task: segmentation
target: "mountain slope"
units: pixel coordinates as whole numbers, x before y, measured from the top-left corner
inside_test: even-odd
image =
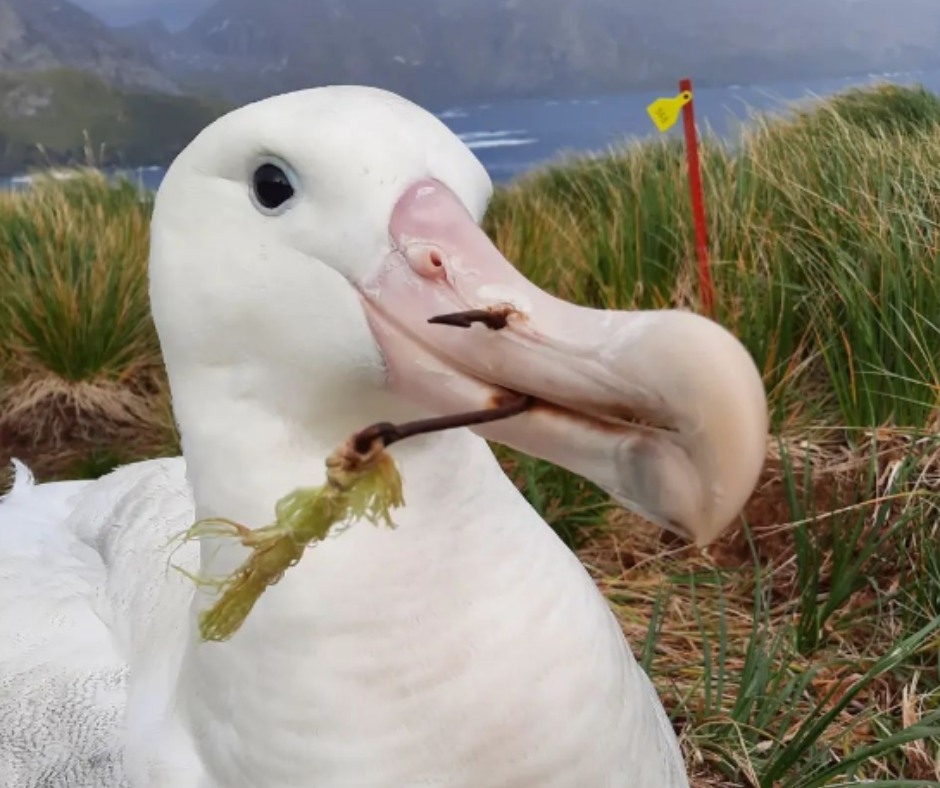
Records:
[[[195,20],[178,38],[192,51],[198,48],[216,58],[214,69],[194,68],[187,76],[220,88],[239,100],[319,84],[350,82],[377,84],[423,101],[445,101],[529,94],[550,87],[562,90],[606,89],[623,83],[624,42],[606,32],[609,14],[604,2],[589,0],[601,13],[582,13],[583,6],[566,0],[508,0],[410,0],[406,7],[380,0],[274,0],[262,6],[251,0],[221,0]],[[633,46],[630,62],[637,63],[653,56],[652,48]],[[164,61],[166,69],[182,65]]]
[[[203,128],[226,110],[227,106],[197,98],[115,88],[87,72],[60,70],[0,74],[0,175],[16,174],[30,168],[54,164],[85,163],[86,135],[99,165],[126,164],[134,166],[167,163]]]
[[[915,68],[940,61],[940,19],[931,0],[794,0],[782,4],[756,0],[660,0],[656,3],[633,0],[353,0],[219,0],[182,32],[173,36],[148,36],[150,51],[167,71],[187,83],[220,90],[238,102],[311,85],[341,82],[363,82],[383,86],[430,103],[517,96],[611,90],[673,83],[678,76],[689,73],[700,82],[740,82],[841,74],[870,70]]]
[[[139,51],[93,16],[66,0],[0,0],[0,72],[28,72],[64,68],[71,68],[89,73],[110,84],[120,87],[178,93],[177,84],[161,72],[153,58]]]

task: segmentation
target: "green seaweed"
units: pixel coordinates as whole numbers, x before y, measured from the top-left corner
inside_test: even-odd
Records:
[[[276,501],[274,522],[256,530],[224,518],[209,518],[196,522],[185,535],[186,540],[206,538],[233,538],[252,550],[249,556],[229,577],[208,579],[190,576],[197,584],[216,588],[220,593],[218,600],[198,617],[200,634],[204,641],[224,641],[232,637],[239,629],[264,591],[279,581],[288,569],[298,563],[309,545],[322,541],[336,525],[363,519],[375,525],[394,527],[389,511],[404,504],[401,478],[393,459],[377,439],[366,453],[357,452],[353,441],[348,442],[327,459],[327,480],[322,486],[296,489]]]

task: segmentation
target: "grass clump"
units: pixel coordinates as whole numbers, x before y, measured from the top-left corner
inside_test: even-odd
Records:
[[[940,436],[940,99],[921,88],[882,87],[846,93],[774,120],[757,118],[733,148],[705,140],[702,160],[719,320],[742,338],[757,362],[770,395],[774,432],[763,477],[738,526],[706,552],[694,550],[614,506],[593,486],[562,470],[499,448],[499,457],[525,495],[578,553],[606,596],[674,719],[696,788],[810,788],[847,785],[940,786]],[[113,187],[89,172],[78,181],[52,184],[0,200],[0,455],[10,451],[9,412],[20,430],[42,431],[48,412],[28,405],[34,401],[65,403],[88,424],[124,424],[136,457],[174,448],[155,338],[147,313],[144,269],[149,202],[126,184]],[[626,145],[603,158],[569,159],[498,191],[484,225],[508,257],[544,289],[582,304],[628,308],[697,307],[694,240],[683,149],[674,139]],[[96,475],[114,458],[111,447],[87,447],[65,430],[61,446],[75,448],[87,474]],[[59,461],[47,474],[69,469]]]
[[[126,181],[113,184],[95,170],[71,172],[66,179],[43,177],[27,192],[0,194],[0,445],[3,455],[19,449],[61,466],[63,459],[81,464],[86,453],[101,454],[120,444],[133,455],[133,444],[143,441],[148,450],[163,441],[166,407],[160,403],[165,384],[159,347],[149,311],[146,266],[151,198]]]
[[[0,274],[2,278],[0,328],[3,333],[2,362],[5,372],[18,378],[51,373],[66,381],[129,380],[147,368],[160,367],[159,348],[150,318],[146,290],[146,266],[150,199],[126,180],[113,187],[101,174],[90,170],[80,177],[59,183],[49,177],[42,180],[25,196],[7,194],[0,198]]]
[[[818,108],[800,113],[800,120],[810,125],[822,125],[833,121],[842,122],[855,129],[863,130],[877,138],[882,132],[915,134],[933,129],[940,121],[940,102],[937,95],[922,86],[906,87],[888,83],[867,89],[851,89],[834,97],[820,112]]]

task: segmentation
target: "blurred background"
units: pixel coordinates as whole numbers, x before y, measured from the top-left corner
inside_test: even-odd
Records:
[[[133,167],[149,186],[158,184],[164,166],[208,120],[233,106],[276,93],[330,83],[364,83],[390,88],[433,109],[474,149],[497,181],[504,181],[568,150],[598,150],[629,137],[653,133],[644,108],[657,95],[674,93],[679,76],[696,80],[698,118],[717,134],[726,135],[752,108],[773,109],[785,101],[883,79],[940,86],[940,17],[932,0],[660,0],[287,0],[0,0],[0,175],[7,185],[33,167],[87,160],[94,154],[96,165]]]

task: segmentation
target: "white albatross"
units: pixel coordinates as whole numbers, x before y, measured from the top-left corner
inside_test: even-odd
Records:
[[[135,463],[96,481],[35,485],[20,466],[15,487],[0,506],[0,786],[105,788],[679,788],[689,785],[675,736],[651,684],[634,659],[613,614],[587,572],[503,474],[483,437],[559,463],[595,481],[644,516],[706,544],[736,517],[755,486],[765,451],[767,405],[758,371],[739,341],[712,321],[682,311],[612,312],[576,307],[536,289],[504,259],[478,226],[493,188],[483,166],[433,115],[390,93],[345,85],[281,95],[234,111],[205,129],[172,164],[159,191],[152,221],[151,300],[183,442],[183,457]],[[194,619],[214,598],[168,566],[174,538],[197,518],[221,515],[256,528],[271,521],[275,500],[297,487],[322,483],[325,456],[346,437],[370,423],[476,410],[506,391],[532,394],[540,404],[525,414],[477,430],[459,429],[408,440],[391,448],[404,478],[405,507],[394,511],[395,531],[360,522],[318,546],[264,594],[241,629],[228,642],[200,642]],[[204,540],[179,549],[173,560],[192,572],[215,576],[231,571],[246,555],[239,545]],[[435,315],[509,304],[519,311],[502,330],[429,324]]]

